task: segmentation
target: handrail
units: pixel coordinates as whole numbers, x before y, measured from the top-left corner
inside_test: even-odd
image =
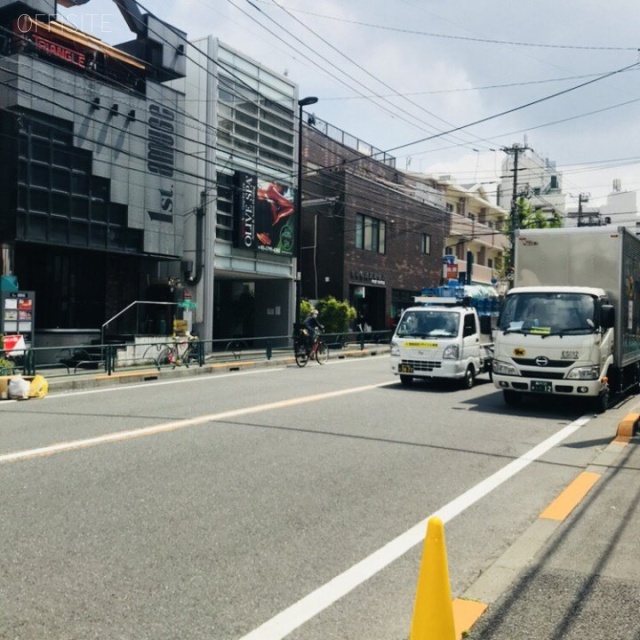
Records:
[[[177,303],[171,302],[149,301],[140,300],[136,300],[131,303],[130,304],[104,323],[102,324],[101,329],[101,344],[105,344],[105,328],[112,322],[125,313],[130,309],[136,305],[140,304],[161,305],[168,305],[177,306]]]

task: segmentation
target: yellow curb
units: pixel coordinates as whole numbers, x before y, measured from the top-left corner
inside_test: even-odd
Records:
[[[158,374],[157,368],[152,370],[136,371],[122,373],[118,373],[110,375],[107,374],[103,375],[94,376],[94,380],[104,380],[136,377],[154,375]]]
[[[468,632],[488,607],[487,604],[477,601],[461,599],[456,598],[452,602],[456,639],[459,640],[464,637],[465,632]]]
[[[616,439],[620,442],[628,442],[633,435],[637,428],[637,425],[640,418],[640,414],[636,413],[630,413],[625,416],[619,424],[617,430]]]
[[[256,361],[226,361],[228,362],[216,363],[212,364],[204,365],[204,368],[210,369],[233,368],[247,367],[256,365]]]
[[[602,475],[595,473],[587,472],[583,472],[569,485],[565,489],[540,515],[540,518],[560,521],[565,519],[590,490]]]

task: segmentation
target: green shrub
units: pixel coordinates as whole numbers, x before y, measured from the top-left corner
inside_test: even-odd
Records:
[[[13,372],[15,366],[14,362],[4,357],[0,357],[0,375],[11,375]]]
[[[356,309],[350,305],[347,301],[339,301],[332,295],[318,301],[316,307],[319,313],[319,321],[324,325],[326,333],[343,333],[349,331],[356,317],[357,313]],[[303,318],[308,317],[310,310],[314,307],[307,301],[303,300],[301,303],[301,314]]]

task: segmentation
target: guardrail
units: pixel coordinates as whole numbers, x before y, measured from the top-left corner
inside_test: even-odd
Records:
[[[0,375],[20,374],[30,376],[41,374],[48,377],[92,375],[99,372],[110,375],[116,372],[134,371],[149,368],[158,369],[184,367],[200,367],[213,363],[236,362],[246,360],[264,360],[291,355],[293,351],[293,337],[288,336],[263,336],[219,339],[206,341],[198,339],[169,338],[161,340],[147,340],[143,342],[95,343],[70,347],[32,347],[6,358],[11,365],[0,368]],[[323,339],[331,350],[340,350],[348,348],[364,350],[366,345],[389,343],[392,331],[352,332],[323,334]],[[0,351],[0,358],[6,355]]]

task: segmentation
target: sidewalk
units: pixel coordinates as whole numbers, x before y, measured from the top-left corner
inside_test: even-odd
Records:
[[[243,358],[212,362],[200,366],[196,364],[175,367],[163,366],[159,371],[154,365],[116,370],[110,375],[101,370],[78,373],[65,373],[66,369],[42,372],[48,383],[50,392],[57,391],[76,390],[120,384],[132,384],[158,380],[211,374],[249,369],[270,367],[295,366],[295,359],[291,351],[276,351],[270,359],[265,358],[264,351],[255,351],[255,358],[245,352]],[[330,349],[329,356],[331,360],[340,359],[366,357],[388,353],[390,348],[388,344],[365,344],[363,350],[358,346],[346,347],[342,349]],[[305,366],[317,366],[315,362],[310,362]]]
[[[465,637],[470,640],[640,640],[640,451],[637,433],[640,405],[636,396],[619,408],[610,410],[604,415],[610,423],[611,442],[578,477],[571,487],[575,493],[585,495],[563,519],[549,509],[475,582],[462,597],[469,600],[486,604],[488,608]]]

